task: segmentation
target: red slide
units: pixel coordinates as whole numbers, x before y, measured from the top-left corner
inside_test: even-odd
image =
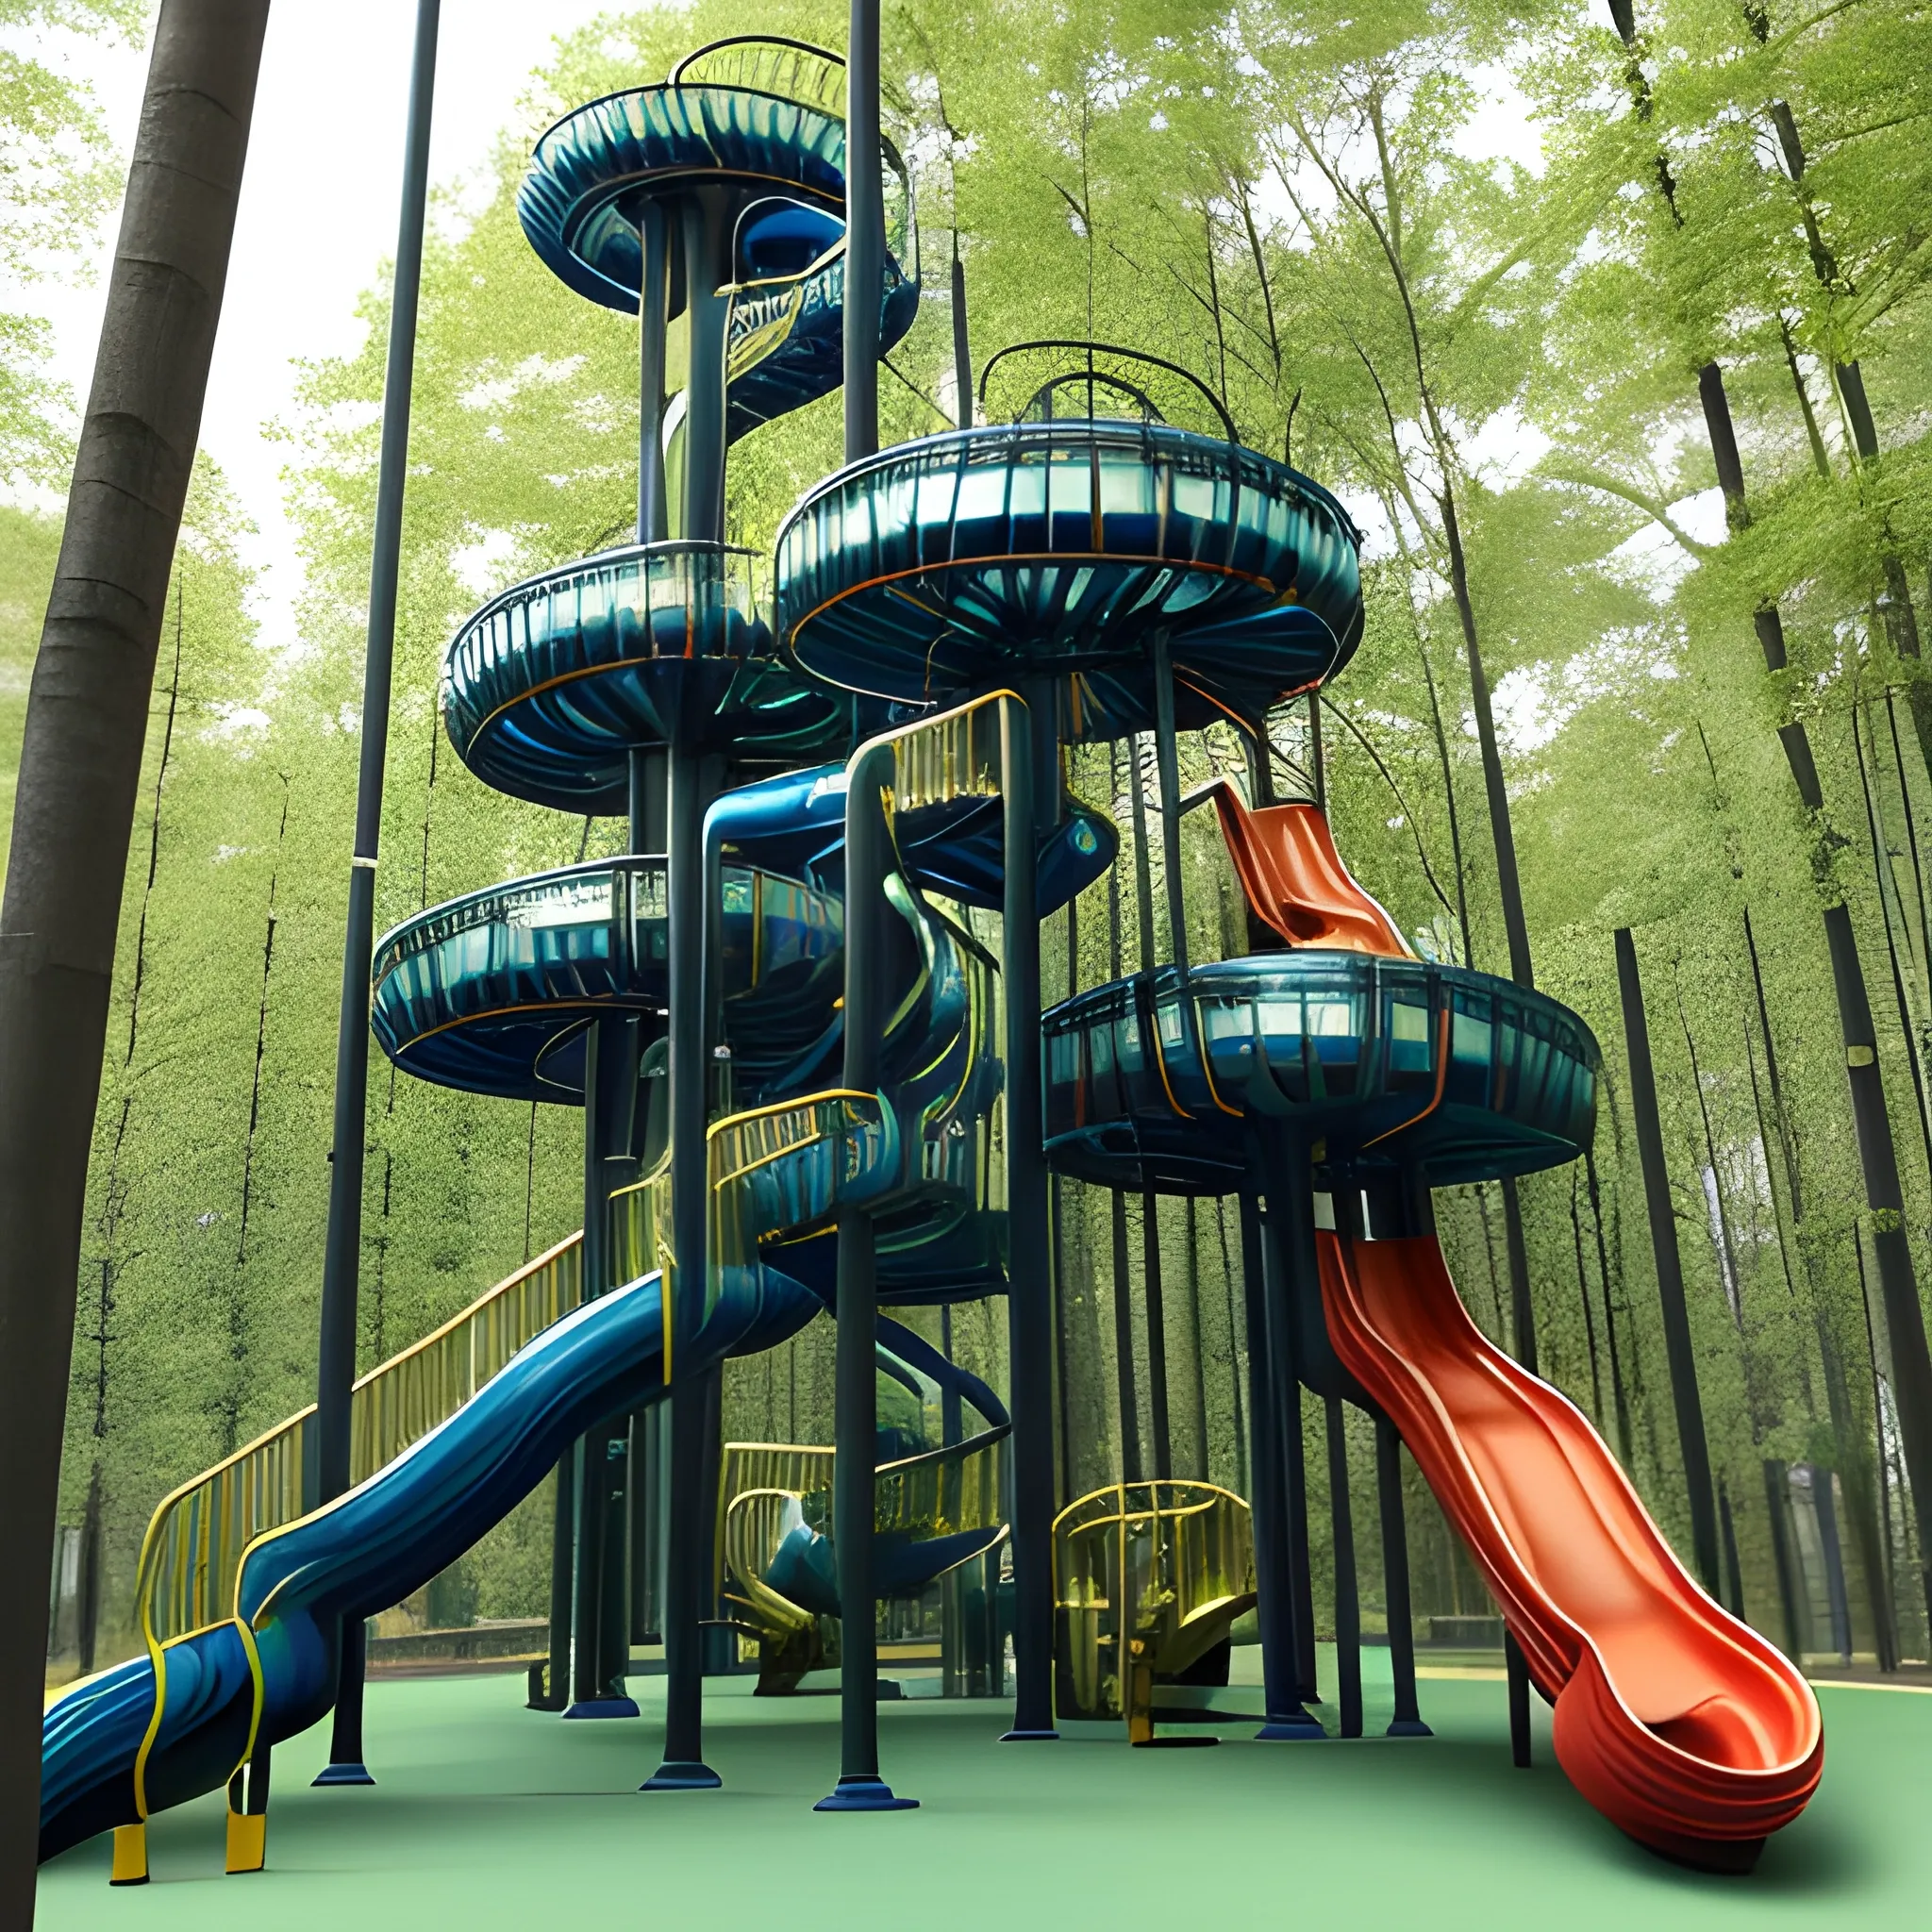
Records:
[[[1764,1837],[1796,1818],[1816,1787],[1823,1766],[1822,1721],[1809,1686],[1783,1654],[1712,1601],[1686,1573],[1602,1440],[1574,1404],[1492,1346],[1463,1308],[1434,1237],[1357,1241],[1326,1231],[1318,1236],[1326,1325],[1339,1357],[1391,1418],[1484,1574],[1541,1690],[1554,1704],[1554,1744],[1563,1769],[1587,1800],[1636,1840],[1698,1866],[1747,1866]]]
[[[1225,779],[1211,788],[1225,844],[1251,908],[1288,943],[1403,958],[1413,957],[1388,915],[1348,873],[1337,851],[1324,811],[1309,801],[1250,809]]]

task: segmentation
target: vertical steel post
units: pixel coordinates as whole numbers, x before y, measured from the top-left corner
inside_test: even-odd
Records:
[[[879,0],[851,0],[847,57],[845,303],[843,319],[844,453],[848,464],[875,453],[878,447],[878,365],[881,352],[880,313],[885,251],[883,182],[881,177]]]
[[[710,1789],[722,1782],[703,1759],[703,1623],[708,1580],[704,1500],[709,1491],[708,1369],[692,1358],[708,1294],[707,1131],[709,1059],[705,1023],[703,963],[706,913],[703,819],[707,808],[705,764],[694,738],[695,719],[680,717],[669,758],[666,890],[669,965],[669,1060],[672,1229],[676,1277],[664,1312],[671,1424],[671,1507],[666,1544],[666,1720],[663,1761],[643,1790]],[[729,203],[716,191],[701,191],[686,200],[681,216],[690,341],[681,534],[686,540],[721,543],[724,536],[726,384],[724,332],[728,300],[719,292],[729,275]]]
[[[676,1272],[664,1304],[665,1362],[671,1409],[671,1509],[668,1528],[665,1602],[666,1711],[663,1759],[643,1790],[714,1789],[722,1780],[703,1760],[703,1610],[707,1441],[705,1375],[691,1357],[702,1324],[708,1289],[707,1054],[703,1036],[704,813],[702,761],[695,750],[677,745],[670,754],[667,844],[670,1137],[672,1156],[672,1235]],[[688,480],[698,453],[687,444]]]
[[[1388,1632],[1393,1687],[1394,1713],[1385,1734],[1391,1737],[1422,1737],[1433,1735],[1419,1711],[1413,1637],[1411,1598],[1401,1467],[1401,1441],[1390,1418],[1378,1412],[1375,1416],[1377,1491],[1384,1560]]]
[[[637,539],[641,544],[662,541],[668,536],[669,523],[663,447],[670,235],[665,208],[655,197],[644,205],[639,226],[641,264],[640,302],[640,370],[641,391]]]
[[[1173,1476],[1172,1444],[1165,1329],[1165,1311],[1157,1193],[1151,1187],[1141,1189],[1144,1308],[1148,1353],[1152,1473],[1158,1480]],[[1129,736],[1130,798],[1134,853],[1140,964],[1151,999],[1158,958],[1153,907],[1149,836],[1140,753],[1141,739],[1138,734]]]
[[[1013,1451],[1016,1700],[1013,1724],[1005,1739],[1014,1741],[1054,1740],[1051,1690],[1053,1602],[1051,1537],[1054,1493],[1048,1190],[1044,1154],[1041,1041],[1041,986],[1037,885],[1039,831],[1042,812],[1058,808],[1057,788],[1050,804],[1039,797],[1040,732],[1058,738],[1050,689],[1034,689],[1035,707],[1007,701],[1001,705],[1004,897],[1002,929],[1002,995],[1005,1017],[1009,1358]]]
[[[316,1503],[327,1502],[350,1487],[352,1391],[356,1370],[375,900],[391,690],[440,8],[440,0],[418,0],[381,436],[364,684],[355,841],[350,871],[338,1045],[330,1191],[323,1279],[318,1393]],[[341,1627],[341,1655],[329,1763],[314,1781],[317,1785],[372,1783],[363,1760],[361,1730],[364,1630],[353,1618]]]
[[[1359,1596],[1356,1569],[1352,1506],[1343,1407],[1341,1396],[1330,1394],[1324,1400],[1335,1573],[1334,1592],[1338,1681],[1339,1736],[1358,1739],[1363,1731]]]
[[[1251,1502],[1264,1678],[1265,1723],[1256,1738],[1263,1741],[1321,1740],[1326,1733],[1301,1702],[1295,1641],[1295,1611],[1283,1473],[1284,1463],[1276,1374],[1278,1317],[1271,1307],[1266,1241],[1257,1195],[1245,1188],[1240,1197],[1243,1289],[1248,1351]]]
[[[1274,1374],[1278,1407],[1299,1696],[1309,1703],[1319,1701],[1301,1394],[1309,1371],[1304,1348],[1305,1292],[1317,1291],[1314,1205],[1309,1149],[1305,1142],[1283,1133],[1269,1154],[1268,1228],[1273,1267],[1268,1283]]]
[[[1153,656],[1153,671],[1157,702],[1157,765],[1160,794],[1161,831],[1172,961],[1185,990],[1190,967],[1181,862],[1180,829],[1180,801],[1173,676],[1169,641],[1164,631],[1156,635]]]
[[[623,1612],[625,1556],[621,1509],[628,1445],[627,1424],[621,1418],[591,1430],[576,1445],[576,1543],[571,1702],[565,1717],[581,1720],[638,1716],[638,1707],[624,1688],[628,1657],[628,1621]],[[584,1300],[597,1299],[621,1285],[614,1277],[609,1235],[609,1193],[632,1176],[628,1156],[638,1075],[637,1020],[617,1012],[601,1017],[587,1029],[584,1099],[585,1150],[582,1258]]]
[[[683,237],[690,347],[683,475],[682,538],[693,541],[722,543],[724,534],[724,478],[726,441],[726,391],[725,341],[728,298],[720,291],[730,276],[731,205],[719,191],[704,190],[691,196],[683,206]]]
[[[841,1200],[837,1208],[834,1532],[841,1616],[841,1773],[835,1789],[813,1807],[824,1811],[910,1809],[918,1801],[897,1796],[880,1775],[877,1736],[876,1602],[874,1586],[873,1541],[876,1482],[876,1257],[873,1219],[864,1205]],[[874,1093],[879,1087],[881,1043],[889,1015],[882,973],[888,836],[879,791],[891,773],[891,747],[875,742],[859,751],[850,765],[845,812],[845,936],[842,1083],[852,1092]]]

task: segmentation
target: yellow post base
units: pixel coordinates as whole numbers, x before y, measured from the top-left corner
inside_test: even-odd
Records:
[[[1155,1734],[1152,1709],[1154,1688],[1154,1669],[1150,1659],[1140,1654],[1141,1647],[1136,1643],[1127,1667],[1124,1704],[1129,1743],[1139,1745],[1151,1742]]]
[[[114,1831],[110,1885],[117,1886],[146,1884],[149,1879],[144,1824],[137,1824],[116,1827]]]
[[[229,1874],[257,1873],[264,1870],[266,1813],[249,1814],[230,1809],[227,1813],[226,1856],[225,1871]]]

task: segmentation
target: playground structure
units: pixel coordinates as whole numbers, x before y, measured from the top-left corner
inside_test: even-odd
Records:
[[[540,806],[626,817],[629,853],[475,891],[399,925],[371,962],[375,1037],[403,1072],[472,1092],[583,1108],[584,1228],[356,1386],[351,1491],[317,1507],[310,1411],[169,1496],[150,1527],[138,1587],[147,1653],[71,1689],[44,1721],[42,1856],[113,1829],[116,1883],[144,1878],[146,1818],[225,1784],[230,1872],[262,1867],[272,1750],[328,1710],[342,1675],[342,1633],[450,1564],[555,1469],[558,1501],[550,1657],[537,1702],[576,1719],[626,1716],[634,1570],[656,1576],[668,1674],[664,1759],[645,1790],[705,1788],[701,1683],[743,1637],[772,1691],[839,1657],[846,1759],[828,1809],[899,1807],[877,1766],[874,1611],[1010,1542],[1016,1740],[1049,1740],[1058,1715],[1118,1717],[1135,1743],[1158,1742],[1158,1685],[1209,1659],[1248,1608],[1258,1612],[1269,1739],[1317,1738],[1301,1394],[1324,1403],[1332,1456],[1346,1401],[1376,1417],[1391,1581],[1402,1548],[1398,1436],[1474,1556],[1555,1715],[1557,1756],[1584,1796],[1634,1838],[1691,1863],[1740,1865],[1805,1806],[1823,1763],[1817,1705],[1793,1666],[1692,1582],[1582,1414],[1489,1344],[1461,1308],[1433,1237],[1430,1187],[1523,1174],[1577,1158],[1593,1133],[1598,1052],[1584,1024],[1550,998],[1466,968],[1420,960],[1344,868],[1318,802],[1276,802],[1267,714],[1345,667],[1363,625],[1356,529],[1322,488],[1245,446],[1211,392],[1161,359],[1084,341],[1017,344],[981,371],[983,422],[858,458],[803,498],[777,536],[775,566],[724,541],[724,465],[734,440],[839,386],[851,298],[885,351],[911,326],[919,275],[910,184],[890,142],[877,150],[883,236],[847,235],[849,126],[843,63],[813,48],[746,38],[693,54],[669,78],[576,109],[538,142],[519,211],[534,250],[577,293],[640,319],[641,412],[636,542],[541,573],[484,606],[451,643],[441,702],[452,744],[483,783]],[[1254,1494],[1133,1477],[1055,1508],[1048,1174],[1120,1191],[1241,1200]],[[1061,747],[1152,732],[1160,772],[1170,959],[1041,1010],[1039,926],[1113,863],[1113,819],[1068,796]],[[1180,898],[1178,734],[1229,721],[1250,745],[1248,799],[1224,780],[1208,793],[1250,910],[1278,949],[1195,963]],[[837,1445],[722,1443],[721,1365],[783,1342],[824,1310],[839,1323]],[[988,1298],[1007,1299],[1009,1386],[1005,1398],[879,1308]],[[944,1414],[939,1441],[885,1442],[876,1425],[881,1373]],[[1391,1589],[1398,1735],[1424,1734]],[[996,953],[972,915],[999,914]]]

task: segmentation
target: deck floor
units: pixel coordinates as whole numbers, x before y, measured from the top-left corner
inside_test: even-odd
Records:
[[[109,1890],[106,1840],[77,1848],[42,1873],[39,1932],[374,1932],[448,1925],[469,1932],[552,1932],[588,1924],[986,1932],[1170,1926],[1198,1932],[1285,1924],[1636,1932],[1922,1923],[1932,1877],[1924,1795],[1932,1789],[1932,1695],[1824,1687],[1829,1763],[1819,1798],[1745,1880],[1687,1873],[1651,1857],[1590,1812],[1554,1763],[1541,1705],[1539,1763],[1525,1774],[1508,1763],[1504,1685],[1479,1675],[1427,1680],[1421,1689],[1435,1740],[1257,1746],[1236,1725],[1218,1750],[1130,1751],[1109,1732],[1050,1745],[998,1745],[1002,1706],[915,1700],[880,1709],[886,1774],[924,1808],[886,1817],[813,1814],[837,1767],[837,1697],[752,1700],[741,1679],[708,1688],[708,1757],[726,1781],[720,1793],[638,1796],[657,1758],[659,1680],[641,1681],[641,1720],[575,1724],[524,1710],[519,1675],[377,1680],[369,1690],[367,1742],[375,1789],[311,1790],[327,1741],[321,1727],[277,1751],[265,1874],[225,1878],[220,1796],[166,1814],[151,1825],[152,1885]],[[1387,1721],[1387,1688],[1370,1682],[1370,1729]]]

